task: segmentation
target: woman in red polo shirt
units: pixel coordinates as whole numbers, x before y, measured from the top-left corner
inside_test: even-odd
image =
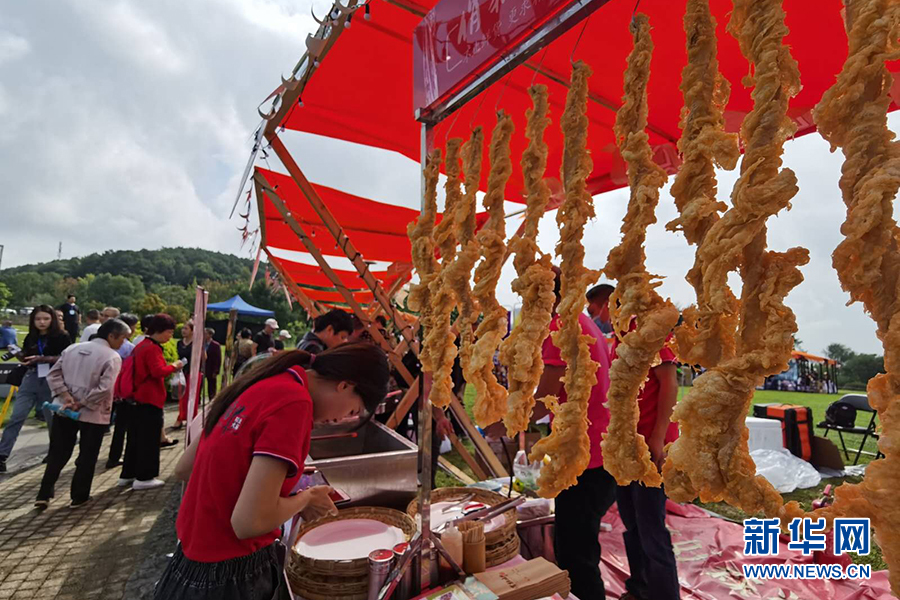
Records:
[[[299,512],[308,521],[337,511],[328,496],[330,488],[318,486],[290,496],[302,472],[314,423],[332,421],[364,413],[371,415],[386,395],[389,376],[388,360],[382,350],[370,343],[342,345],[316,355],[297,350],[281,353],[253,367],[220,392],[211,405],[201,435],[193,439],[176,467],[176,476],[189,481],[176,523],[180,545],[154,593],[157,600],[246,599],[289,599],[275,545],[280,525]]]

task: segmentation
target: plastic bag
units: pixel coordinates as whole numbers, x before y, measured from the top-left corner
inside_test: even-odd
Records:
[[[183,371],[179,371],[172,375],[169,384],[172,389],[175,390],[186,387],[186,379]]]
[[[533,490],[537,490],[537,479],[540,473],[541,463],[539,462],[530,463],[525,452],[521,450],[516,455],[513,465],[513,469],[516,483],[524,489]]]
[[[811,464],[793,455],[786,449],[775,450],[771,449],[756,449],[749,454],[756,464],[757,474],[764,477],[781,493],[787,493],[799,489],[805,489],[817,486],[821,480],[821,476]]]

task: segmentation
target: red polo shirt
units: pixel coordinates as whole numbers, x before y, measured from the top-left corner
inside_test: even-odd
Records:
[[[658,413],[660,383],[655,373],[655,367],[665,364],[677,364],[676,354],[669,348],[668,343],[672,338],[671,333],[667,339],[667,343],[659,353],[659,360],[650,370],[646,381],[640,392],[638,401],[640,414],[637,429],[638,433],[649,439],[655,427]],[[675,441],[679,435],[677,422],[670,422],[665,437],[665,444]],[[620,342],[616,336],[612,351],[612,360],[616,359],[616,351]],[[636,322],[632,320],[632,331],[636,326]]]
[[[254,456],[263,455],[278,458],[290,466],[281,491],[281,497],[287,497],[297,482],[309,450],[313,421],[313,404],[307,388],[306,372],[300,367],[293,367],[286,372],[256,383],[235,400],[209,435],[203,434],[176,524],[185,557],[198,562],[218,562],[251,554],[273,543],[279,535],[279,528],[259,537],[239,540],[231,526],[231,517]]]
[[[588,403],[588,433],[591,457],[587,468],[592,469],[602,466],[603,462],[601,446],[602,434],[606,432],[609,424],[609,412],[605,404],[610,383],[609,374],[610,360],[606,341],[596,324],[586,315],[582,313],[578,316],[582,332],[596,340],[590,346],[591,359],[599,364],[597,371],[597,383],[593,386]],[[542,357],[545,365],[565,367],[566,363],[562,360],[560,351],[552,341],[552,336],[547,336],[542,348]],[[563,404],[568,400],[564,386],[561,386],[558,396],[559,403]],[[549,328],[551,332],[559,330],[559,317],[555,314]]]

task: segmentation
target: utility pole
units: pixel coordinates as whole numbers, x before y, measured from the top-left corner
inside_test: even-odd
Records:
[[[5,246],[2,244],[0,244],[0,270],[2,270],[2,259]]]
[[[58,250],[58,254],[57,259],[59,260],[61,259],[62,249],[62,241],[59,242]]]

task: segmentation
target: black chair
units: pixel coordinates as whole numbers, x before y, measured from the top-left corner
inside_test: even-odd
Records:
[[[875,453],[863,450],[865,443],[870,437],[877,441],[879,437],[876,428],[876,420],[877,412],[871,406],[866,395],[862,394],[847,394],[831,405],[845,405],[855,410],[857,419],[860,411],[872,414],[866,427],[857,427],[855,418],[853,426],[841,426],[825,420],[817,426],[825,430],[824,437],[828,438],[828,433],[833,430],[838,434],[846,459],[850,460],[849,453],[843,435],[845,433],[863,435],[852,464],[857,465],[862,453],[879,458],[883,456],[880,450]]]

